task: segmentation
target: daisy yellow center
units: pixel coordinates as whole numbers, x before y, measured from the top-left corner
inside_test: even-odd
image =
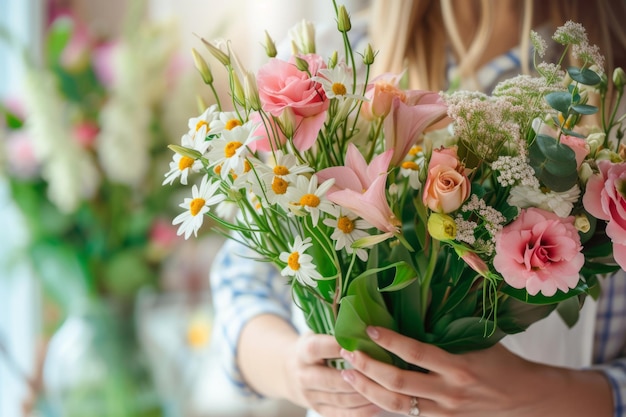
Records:
[[[347,92],[347,90],[344,84],[340,83],[333,83],[332,88],[332,90],[335,95],[342,96],[346,94]]]
[[[300,200],[300,204],[303,206],[313,207],[317,207],[320,203],[320,201],[319,197],[314,194],[309,193],[302,196]]]
[[[241,121],[237,119],[231,119],[226,122],[225,127],[226,130],[230,130],[234,129],[234,128],[242,125]]]
[[[224,149],[224,153],[227,158],[232,158],[235,154],[237,149],[242,146],[242,143],[237,141],[233,141],[228,143],[227,143]]]
[[[419,169],[419,165],[412,161],[404,161],[401,166],[405,169],[409,169],[414,171],[418,171]]]
[[[287,261],[288,265],[292,270],[296,271],[300,269],[299,257],[299,253],[297,252],[292,252],[289,256]]]
[[[190,211],[193,216],[195,216],[199,213],[206,202],[203,198],[195,198],[191,201],[190,206]]]
[[[248,160],[245,160],[244,163],[244,171],[245,173],[249,172],[252,168],[252,166]]]
[[[192,158],[186,156],[182,156],[180,160],[179,159],[178,167],[180,171],[182,171],[186,169],[191,167],[193,165],[194,161]]]
[[[207,132],[208,130],[208,123],[206,121],[202,120],[199,120],[195,127],[196,132],[197,131],[199,131],[203,126],[207,126]]]
[[[414,156],[418,154],[418,153],[422,151],[422,147],[417,145],[416,145],[412,147],[411,148],[409,151],[409,155]]]
[[[277,175],[282,176],[287,175],[291,172],[289,170],[286,166],[282,165],[278,165],[273,168],[273,171],[276,176]]]
[[[217,175],[220,175],[221,173],[222,167],[221,163],[220,165],[215,166],[214,171]]]
[[[210,327],[205,323],[198,321],[190,324],[187,330],[187,341],[190,346],[194,348],[200,348],[206,346],[209,340],[210,336]]]
[[[337,228],[346,234],[349,234],[354,230],[355,226],[353,221],[347,217],[345,216],[340,216],[337,221]]]
[[[287,190],[288,186],[288,182],[283,179],[279,177],[274,177],[273,181],[272,182],[272,189],[275,194],[285,194]]]

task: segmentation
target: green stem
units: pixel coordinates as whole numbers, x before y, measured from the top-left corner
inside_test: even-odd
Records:
[[[431,239],[431,244],[429,261],[426,272],[421,283],[421,315],[423,318],[426,317],[426,313],[428,308],[428,302],[430,283],[431,283],[437,261],[440,242],[434,239]]]

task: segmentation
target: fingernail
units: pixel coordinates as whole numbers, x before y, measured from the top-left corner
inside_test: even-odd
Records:
[[[354,381],[355,379],[353,373],[349,371],[343,370],[342,369],[341,374],[342,378],[347,382],[350,383]]]
[[[340,351],[340,355],[349,362],[353,360],[354,356],[353,352],[351,352],[345,349],[341,349]]]
[[[368,334],[371,339],[378,339],[379,337],[379,333],[377,329],[371,326],[368,326],[366,329],[367,334]]]

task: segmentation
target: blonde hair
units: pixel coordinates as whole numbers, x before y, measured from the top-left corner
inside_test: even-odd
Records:
[[[375,49],[379,51],[375,63],[375,73],[407,71],[410,88],[440,90],[447,87],[447,54],[450,50],[457,57],[459,75],[463,78],[472,79],[479,67],[493,30],[496,17],[494,12],[495,2],[500,0],[480,0],[474,37],[468,42],[464,42],[459,31],[452,0],[373,0],[370,23],[370,38]],[[626,29],[620,22],[619,16],[626,17],[626,0],[554,0],[549,2],[548,16],[537,16],[537,12],[544,8],[534,8],[534,0],[525,0],[511,4],[519,6],[520,18],[519,45],[522,50],[529,50],[529,31],[538,20],[547,21],[555,28],[570,20],[580,22],[587,28],[591,42],[598,44],[606,58],[607,70],[612,72],[615,66],[626,64],[625,54],[626,46]],[[529,72],[528,54],[521,54],[522,72]]]

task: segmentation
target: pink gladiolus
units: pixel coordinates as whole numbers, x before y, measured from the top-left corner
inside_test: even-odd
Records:
[[[591,176],[587,182],[586,191],[583,197],[583,204],[586,210],[596,218],[608,221],[606,232],[613,242],[613,256],[622,269],[626,269],[626,200],[624,188],[626,184],[626,163],[614,164],[607,160],[598,161],[599,174]]]
[[[398,233],[399,222],[393,213],[387,202],[386,189],[387,171],[392,154],[391,150],[374,157],[369,166],[354,144],[348,144],[345,166],[332,167],[321,170],[316,174],[321,182],[331,178],[335,178],[335,183],[326,195],[329,200],[353,212],[380,230],[385,232]]]
[[[320,84],[311,80],[308,73],[300,70],[296,67],[294,58],[289,62],[277,59],[272,59],[260,68],[257,75],[259,94],[263,109],[274,116],[280,116],[286,108],[290,108],[294,115],[296,128],[293,139],[294,145],[299,151],[304,151],[313,146],[326,117],[326,113],[329,103]],[[308,62],[308,71],[314,77],[319,70],[326,67],[322,58],[318,55],[308,54],[299,57]]]
[[[574,216],[563,219],[551,212],[535,208],[530,208],[521,211],[519,217],[496,234],[496,254],[493,261],[494,268],[501,274],[507,284],[518,289],[525,288],[530,295],[535,295],[540,292],[545,296],[553,296],[559,288],[563,293],[576,286],[579,280],[579,273],[585,261],[584,255],[581,251],[580,237],[574,225]]]
[[[423,203],[433,211],[439,213],[450,213],[460,208],[464,201],[469,197],[471,189],[471,184],[466,174],[464,168],[457,157],[456,148],[434,149],[428,166],[428,174],[423,193]]]
[[[401,163],[413,145],[417,143],[425,129],[435,122],[446,116],[447,112],[447,105],[444,104],[437,93],[427,92],[419,92],[415,91],[410,100],[415,104],[406,104],[397,97],[393,98],[389,114],[384,121],[385,145],[385,149],[393,149],[393,155],[390,163],[395,166]]]

